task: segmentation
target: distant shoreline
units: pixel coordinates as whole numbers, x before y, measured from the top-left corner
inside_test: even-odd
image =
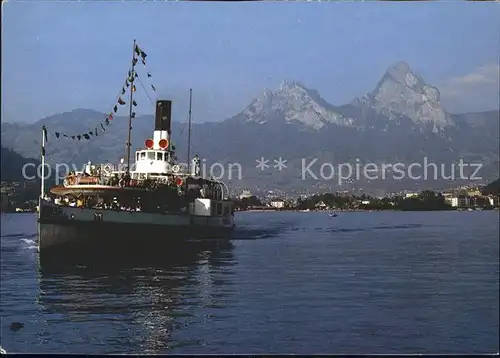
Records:
[[[234,212],[287,212],[316,213],[322,213],[329,214],[333,213],[350,212],[408,212],[423,211],[427,212],[446,211],[466,211],[464,212],[473,211],[498,211],[498,208],[484,209],[477,210],[459,209],[454,208],[452,209],[438,209],[440,210],[432,209],[419,209],[409,210],[387,209],[368,209],[370,210],[362,209],[340,210],[308,210],[288,209],[284,210],[280,209],[260,209],[238,210]]]

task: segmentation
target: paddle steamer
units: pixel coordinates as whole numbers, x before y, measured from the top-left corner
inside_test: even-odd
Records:
[[[172,101],[159,99],[156,103],[155,124],[152,138],[146,139],[143,147],[130,156],[130,133],[133,114],[129,114],[129,138],[126,164],[118,165],[88,163],[84,170],[69,173],[64,180],[63,184],[50,189],[49,194],[44,193],[43,171],[39,213],[39,248],[41,252],[50,249],[89,246],[99,249],[104,246],[126,245],[133,249],[142,246],[160,247],[159,245],[192,240],[230,240],[234,226],[234,204],[228,199],[229,193],[227,186],[221,181],[204,177],[200,170],[200,161],[197,156],[190,162],[189,157],[190,137],[188,141],[188,165],[178,163],[170,140],[171,132],[171,113]],[[191,94],[190,90],[189,131],[191,119]],[[42,169],[45,159],[45,149],[42,153]]]

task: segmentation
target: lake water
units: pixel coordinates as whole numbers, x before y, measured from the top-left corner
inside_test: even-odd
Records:
[[[182,353],[246,354],[285,353],[494,353],[499,351],[499,213],[484,212],[375,212],[341,213],[334,219],[323,213],[236,213],[238,229],[235,241],[227,247],[197,249],[189,253],[166,253],[163,263],[128,263],[46,269],[39,269],[36,241],[36,216],[32,214],[3,214],[1,221],[1,346],[9,352],[40,353]],[[17,331],[10,328],[14,321],[25,325]]]

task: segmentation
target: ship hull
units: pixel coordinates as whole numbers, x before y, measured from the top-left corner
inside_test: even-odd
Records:
[[[177,245],[195,241],[225,241],[230,240],[234,228],[233,217],[204,217],[191,215],[171,214],[153,214],[138,212],[120,212],[66,207],[62,208],[43,206],[38,223],[40,256],[56,252],[89,254],[105,253],[106,255],[123,252],[139,254],[148,251],[160,251],[171,248]]]

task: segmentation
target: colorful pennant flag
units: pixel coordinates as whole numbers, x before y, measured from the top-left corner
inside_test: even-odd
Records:
[[[141,56],[144,61],[147,56],[147,54],[136,44],[135,50],[136,54]]]
[[[44,137],[44,139],[47,143],[48,140],[47,129],[45,125],[43,125],[42,128],[43,133]]]

